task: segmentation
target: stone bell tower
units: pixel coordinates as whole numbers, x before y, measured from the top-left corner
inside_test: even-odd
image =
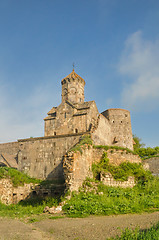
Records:
[[[84,89],[85,83],[84,79],[79,76],[79,75],[75,73],[74,68],[73,71],[66,77],[61,81],[62,87],[62,102],[69,101],[74,104],[77,103],[84,103]]]

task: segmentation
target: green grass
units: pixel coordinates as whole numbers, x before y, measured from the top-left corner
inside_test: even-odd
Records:
[[[132,153],[133,155],[137,155],[137,153],[136,152],[131,150],[127,148],[117,146],[113,146],[101,145],[94,145],[93,147],[96,149],[103,149],[107,151],[107,150],[111,149],[113,154],[113,150],[121,150],[126,152],[127,153]]]
[[[9,179],[12,181],[14,187],[21,186],[19,185],[24,185],[24,183],[32,183],[36,184],[37,182],[37,184],[41,182],[42,181],[34,178],[29,177],[28,175],[21,172],[13,168],[4,167],[0,167],[0,179],[4,178],[8,178]]]
[[[52,198],[43,199],[35,198],[36,199],[31,199],[19,202],[18,204],[5,205],[1,203],[0,204],[0,216],[4,217],[19,218],[30,217],[36,215],[42,214],[45,207],[47,206],[51,207],[53,206],[57,206],[60,201],[60,199]],[[32,219],[31,221],[33,221]]]
[[[49,217],[49,219],[54,219],[52,220],[64,218],[64,216],[53,216]]]
[[[71,199],[64,205],[63,209],[67,216],[74,217],[85,217],[91,215],[107,215],[118,214],[135,213],[159,211],[159,178],[156,177],[152,180],[150,180],[144,184],[139,184],[133,188],[126,188],[126,189],[111,187],[106,186],[100,182],[96,182],[92,179],[91,185],[86,183],[84,185],[80,190],[79,193],[72,193]]]
[[[135,230],[130,230],[132,229],[126,228],[123,232],[122,230],[121,236],[117,236],[114,238],[110,238],[106,240],[159,240],[159,221],[157,224],[152,227],[148,229],[142,230],[140,230],[136,228]]]
[[[76,152],[79,151],[82,155],[82,147],[83,149],[85,145],[89,145],[87,146],[92,145],[93,145],[93,143],[90,135],[83,135],[80,139],[79,143],[78,143],[68,151],[70,152],[71,151]]]

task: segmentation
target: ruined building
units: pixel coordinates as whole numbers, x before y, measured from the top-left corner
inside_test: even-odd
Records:
[[[62,161],[64,156],[69,150],[72,147],[79,142],[80,137],[84,134],[90,134],[95,145],[114,145],[119,146],[133,150],[133,139],[132,135],[130,115],[129,111],[122,109],[109,109],[99,114],[95,101],[84,102],[84,92],[85,80],[73,71],[61,81],[62,87],[62,102],[58,107],[54,107],[48,112],[48,116],[44,119],[45,125],[45,136],[43,137],[25,139],[21,139],[16,142],[13,142],[4,144],[0,144],[0,161],[1,165],[5,165],[10,167],[14,167],[29,174],[32,177],[44,179],[60,179],[64,178]]]

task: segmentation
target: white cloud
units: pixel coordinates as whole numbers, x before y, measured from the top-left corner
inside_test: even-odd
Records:
[[[120,73],[128,77],[127,81],[125,81],[124,88],[122,94],[122,103],[127,107],[131,109],[141,110],[141,109],[145,110],[149,110],[156,107],[159,103],[159,39],[155,41],[150,41],[143,39],[141,30],[129,36],[125,43],[125,48],[123,51],[121,59],[120,58],[119,69]]]

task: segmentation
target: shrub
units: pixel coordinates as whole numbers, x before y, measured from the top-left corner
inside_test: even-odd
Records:
[[[93,177],[99,180],[100,173],[105,172],[110,172],[114,178],[114,179],[122,181],[127,181],[129,176],[134,176],[136,181],[140,181],[143,185],[148,179],[152,178],[152,174],[148,171],[144,170],[141,164],[126,162],[121,163],[119,166],[112,165],[109,163],[109,159],[107,158],[107,154],[108,153],[104,152],[100,162],[92,165]]]

